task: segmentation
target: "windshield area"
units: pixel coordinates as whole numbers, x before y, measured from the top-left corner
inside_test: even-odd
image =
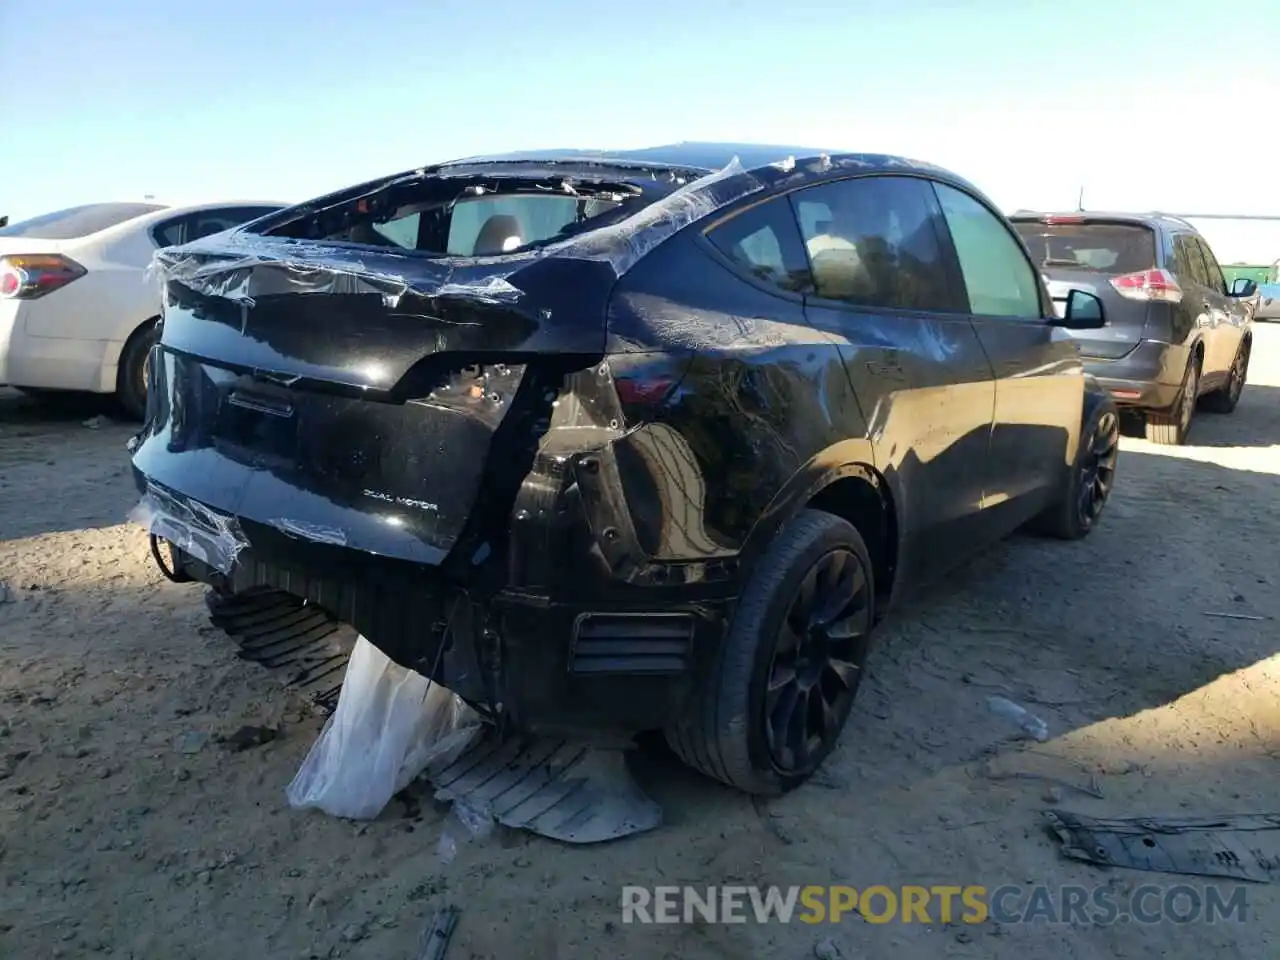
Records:
[[[273,235],[342,242],[460,257],[500,256],[561,239],[621,217],[648,203],[635,188],[536,181],[463,183],[431,178],[413,183],[391,184],[384,190],[294,219],[266,230]]]
[[[77,239],[109,228],[144,214],[163,209],[162,205],[142,203],[100,203],[73,207],[42,215],[0,228],[0,237],[57,240]]]
[[[1034,261],[1045,267],[1067,267],[1076,270],[1113,274],[1131,273],[1149,269],[1156,265],[1154,235],[1148,228],[1139,225],[1100,223],[1049,224],[1033,221],[1014,222],[1015,228],[1028,247]]]

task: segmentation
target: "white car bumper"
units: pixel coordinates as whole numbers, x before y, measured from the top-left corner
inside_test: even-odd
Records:
[[[122,344],[109,341],[27,336],[27,323],[39,322],[39,301],[0,300],[0,384],[18,387],[107,393],[115,391],[115,368]]]

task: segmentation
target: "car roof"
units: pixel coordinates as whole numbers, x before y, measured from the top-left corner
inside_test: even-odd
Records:
[[[281,201],[245,199],[241,200],[210,201],[169,205],[165,205],[155,212],[170,216],[175,215],[228,208],[253,207],[264,207],[285,208],[291,204]]]
[[[799,165],[825,158],[839,166],[856,166],[863,172],[899,170],[905,166],[926,169],[963,183],[962,179],[939,167],[895,155],[851,152],[847,150],[809,146],[727,142],[681,142],[667,145],[619,150],[589,149],[539,149],[463,158],[436,165],[435,169],[508,163],[609,166],[625,169],[656,167],[674,168],[691,172],[708,173],[722,169],[735,159],[747,171],[776,167],[792,159]]]

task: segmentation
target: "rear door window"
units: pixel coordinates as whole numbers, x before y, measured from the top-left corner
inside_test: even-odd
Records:
[[[0,228],[0,237],[55,240],[78,239],[118,225],[132,219],[157,210],[163,209],[163,205],[143,203],[102,203],[74,207],[43,215]]]
[[[1180,280],[1188,280],[1203,287],[1208,287],[1210,283],[1208,270],[1198,244],[1194,243],[1194,238],[1187,234],[1177,234],[1174,238],[1174,269]]]
[[[1061,268],[1114,275],[1120,275],[1145,271],[1156,266],[1155,236],[1150,229],[1140,224],[1097,222],[1068,222],[1016,221],[1013,225],[1028,249],[1034,262],[1045,268]]]
[[[811,268],[816,294],[822,298],[863,306],[922,311],[963,312],[963,294],[954,281],[941,240],[940,211],[928,181],[910,177],[876,176],[826,183],[790,194]]]
[[[1036,272],[1013,234],[999,217],[972,196],[947,185],[939,183],[934,185],[956,251],[968,296],[971,313],[976,315],[993,317],[1041,319],[1042,310],[1040,287]]]
[[[1225,279],[1216,258],[1203,238],[1194,238],[1194,243],[1200,250],[1202,255],[1206,273],[1206,285],[1217,292],[1225,294],[1226,288]]]
[[[163,247],[183,244],[230,229],[280,209],[276,207],[230,207],[218,208],[180,215],[156,224],[151,231],[157,245]]]
[[[719,252],[762,282],[789,292],[800,292],[811,288],[812,281],[802,241],[791,207],[784,197],[756,205],[742,212],[708,232],[707,238]]]

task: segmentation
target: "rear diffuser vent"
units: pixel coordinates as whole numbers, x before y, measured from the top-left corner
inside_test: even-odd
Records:
[[[653,674],[678,673],[686,670],[694,627],[693,615],[684,613],[647,613],[625,614],[588,613],[579,616],[575,624],[573,648],[569,671],[578,674]]]

